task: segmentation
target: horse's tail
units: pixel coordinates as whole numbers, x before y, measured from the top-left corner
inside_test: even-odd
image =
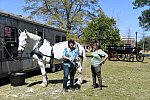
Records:
[[[85,64],[86,58],[85,51],[83,47],[82,52],[79,57],[80,58],[80,62],[79,65],[80,63],[78,70],[78,81],[75,83],[80,84],[84,83],[83,82],[82,75],[83,72],[82,72],[84,68],[82,67],[84,67],[86,63]]]
[[[83,59],[86,59],[85,48],[83,51]]]
[[[84,65],[86,60],[85,49],[83,47],[82,52],[80,55],[81,61],[81,66],[83,66]]]

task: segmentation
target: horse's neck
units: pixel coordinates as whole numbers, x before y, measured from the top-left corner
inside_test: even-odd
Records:
[[[31,33],[27,33],[27,34],[29,37],[31,39],[35,41],[38,41],[42,38],[39,36]]]
[[[41,39],[41,37],[30,33],[26,34],[28,35],[29,41],[29,47],[32,51],[34,49],[37,44],[37,42],[38,44]]]

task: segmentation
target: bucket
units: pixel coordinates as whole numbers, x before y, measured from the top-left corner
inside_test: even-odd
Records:
[[[11,86],[20,86],[25,84],[25,82],[26,74],[24,73],[11,73],[10,76],[10,80]]]

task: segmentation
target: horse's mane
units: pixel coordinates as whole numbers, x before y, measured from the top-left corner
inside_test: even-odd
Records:
[[[40,40],[42,38],[40,36],[33,34],[29,32],[25,33],[30,37],[34,38],[36,40]]]

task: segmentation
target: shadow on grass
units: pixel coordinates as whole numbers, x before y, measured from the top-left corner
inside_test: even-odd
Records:
[[[63,80],[61,79],[59,80],[48,80],[49,85],[50,84],[54,84],[63,83]],[[35,85],[40,84],[43,82],[41,81],[38,81],[31,83],[26,87],[31,87]]]
[[[8,76],[1,78],[0,79],[0,86],[7,85],[7,84],[11,84],[10,78],[9,74]],[[40,70],[34,70],[36,71],[26,72],[26,78],[29,78],[33,76],[40,75],[41,75]],[[29,83],[25,83],[25,85],[27,84]]]
[[[26,87],[31,87],[35,85],[43,83],[41,82],[43,81],[39,81],[31,83]]]
[[[59,79],[61,80],[49,80],[49,83],[54,84],[63,83],[63,79]]]
[[[26,78],[30,78],[34,76],[41,75],[41,71],[39,70],[33,70],[35,71],[25,72],[26,74]],[[6,85],[11,83],[10,80],[10,76],[8,74],[8,76],[1,78],[0,79],[0,86]],[[40,82],[36,82],[31,85],[42,83]],[[25,83],[25,85],[27,84],[29,83]]]
[[[96,86],[91,85],[93,86],[91,87],[98,88],[99,87],[98,83],[96,83]],[[107,87],[109,86],[104,85],[101,85],[101,87]]]
[[[63,83],[63,79],[60,79],[56,80],[49,80],[49,84],[54,84]],[[41,82],[43,81],[39,81],[31,83],[26,87],[31,87],[35,85],[43,83]],[[85,81],[84,79],[82,83],[83,84],[87,83],[86,79]],[[77,79],[75,79],[75,82],[77,82]],[[76,87],[78,87],[77,85]]]
[[[100,87],[107,87],[109,86],[103,85]]]
[[[9,77],[0,78],[0,86],[6,85],[10,83],[10,77],[8,76]]]

